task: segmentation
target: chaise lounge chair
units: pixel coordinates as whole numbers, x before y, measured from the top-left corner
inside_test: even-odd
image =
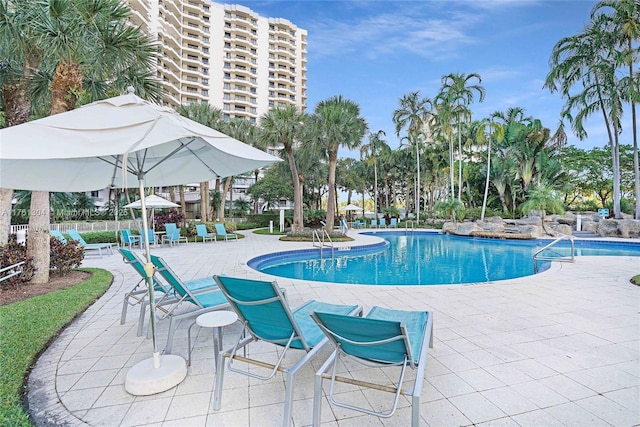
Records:
[[[394,310],[374,306],[365,317],[346,316],[317,310],[310,315],[334,345],[336,350],[316,373],[314,385],[314,405],[313,426],[320,426],[322,399],[322,379],[330,379],[330,385],[327,397],[330,403],[337,406],[367,413],[383,418],[388,418],[395,414],[400,394],[412,396],[412,427],[420,426],[420,396],[423,383],[428,347],[433,347],[433,321],[431,312]],[[395,396],[390,409],[386,412],[376,411],[371,408],[352,405],[338,400],[333,388],[336,382],[346,383],[361,388],[367,388],[394,393]],[[400,376],[395,386],[374,383],[353,378],[340,377],[336,375],[338,362],[348,359],[372,367],[401,367]],[[412,390],[401,390],[407,365],[416,371],[416,378]],[[359,371],[350,370],[352,374]],[[375,378],[385,377],[381,375]]]
[[[169,328],[166,346],[165,345],[164,354],[171,354],[173,339],[179,321],[186,319],[194,319],[201,314],[212,311],[224,309],[229,307],[229,303],[222,292],[218,288],[214,280],[209,277],[183,282],[179,277],[168,265],[162,258],[151,255],[151,261],[163,280],[171,287],[176,300],[171,302],[173,304],[171,308],[165,311],[165,317],[169,317]],[[188,311],[175,311],[179,307],[185,307],[183,303],[187,303]],[[141,318],[141,322],[144,322],[144,318]]]
[[[307,302],[295,310],[291,310],[282,291],[276,283],[223,276],[213,276],[219,287],[226,296],[249,336],[240,335],[234,346],[222,351],[217,356],[213,410],[220,410],[221,404],[225,364],[225,358],[229,359],[228,370],[262,380],[272,379],[278,371],[286,374],[284,415],[282,424],[287,427],[291,422],[295,374],[317,356],[320,350],[329,341],[308,315],[315,310],[347,315],[361,314],[362,308],[356,305],[342,305],[328,304],[312,300]],[[238,352],[252,343],[261,341],[281,348],[281,353],[276,362],[272,363],[239,355]],[[283,361],[290,348],[304,351],[302,357],[291,367],[283,367]],[[234,367],[234,360],[269,369],[266,375],[260,375],[253,370],[242,370]]]
[[[61,242],[65,244],[67,243],[67,240],[61,232],[56,230],[50,230],[50,234],[51,236],[56,238],[57,239]]]
[[[69,229],[67,232],[71,239],[76,241],[82,246],[85,251],[90,250],[97,250],[101,258],[102,256],[102,250],[106,249],[109,255],[113,254],[112,247],[112,243],[99,243],[87,244],[86,242],[77,231],[73,229]]]
[[[236,233],[227,233],[224,224],[220,223],[215,223],[216,234],[220,236],[224,236],[225,242],[229,237],[233,237],[237,240],[238,238]]]
[[[131,265],[140,276],[140,278],[132,289],[125,294],[122,309],[120,325],[126,323],[126,317],[129,306],[134,306],[142,303],[141,310],[145,310],[146,304],[143,304],[148,294],[148,290],[146,284],[146,274],[144,268],[145,261],[141,259],[138,255],[130,250],[118,247],[118,251],[122,254],[124,263]],[[160,303],[166,298],[170,297],[169,289],[153,277],[154,290],[160,294],[156,295],[156,304]],[[138,325],[138,335],[142,335],[142,324]],[[145,317],[139,315],[139,319]]]

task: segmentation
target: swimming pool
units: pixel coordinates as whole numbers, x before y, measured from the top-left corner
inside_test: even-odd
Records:
[[[406,234],[402,232],[376,232],[376,236],[383,238],[385,242],[379,244],[335,250],[333,259],[329,250],[325,248],[321,257],[319,249],[291,251],[260,256],[249,261],[247,265],[261,272],[277,276],[297,279],[350,284],[393,285],[424,285],[477,283],[515,278],[534,274],[533,254],[551,241],[547,240],[499,240],[453,236],[430,232],[418,232]],[[576,255],[595,255],[640,256],[640,243],[590,241],[575,239]],[[562,241],[552,249],[552,253],[544,253],[548,256],[568,256],[570,252],[570,242]],[[538,266],[542,271],[548,262]]]

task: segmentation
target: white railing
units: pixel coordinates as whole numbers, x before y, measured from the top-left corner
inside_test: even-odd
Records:
[[[85,222],[63,223],[58,223],[50,224],[50,230],[54,230],[64,232],[71,229],[76,230],[79,232],[104,231],[116,231],[122,229],[137,229],[137,225],[135,221],[129,220],[124,220],[122,221],[107,221]],[[28,224],[21,224],[19,225],[11,225],[10,234],[14,234],[21,230],[28,231]]]

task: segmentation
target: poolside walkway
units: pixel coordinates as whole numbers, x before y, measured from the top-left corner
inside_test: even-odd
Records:
[[[640,260],[636,257],[582,257],[573,264],[555,262],[548,271],[529,277],[479,285],[411,287],[342,285],[279,279],[293,307],[309,299],[348,304],[362,304],[367,311],[373,304],[408,310],[431,310],[434,314],[434,348],[430,351],[420,410],[424,426],[631,426],[640,424],[640,288],[630,284],[628,278],[640,272]],[[212,412],[214,370],[211,331],[195,327],[196,338],[192,364],[184,381],[175,388],[153,396],[138,397],[124,391],[124,377],[130,366],[152,355],[151,340],[136,336],[137,309],[131,309],[125,325],[119,325],[123,294],[137,281],[135,272],[118,255],[87,258],[82,266],[106,268],[114,274],[114,281],[107,293],[69,326],[41,356],[29,379],[29,405],[38,425],[93,426],[268,426],[281,424],[284,382],[281,374],[266,382],[227,372],[221,412]],[[245,238],[238,241],[181,244],[177,247],[152,249],[154,253],[164,258],[183,280],[220,274],[263,279],[274,278],[249,269],[244,263],[254,256],[270,252],[312,247],[310,243],[282,243],[275,237],[244,232]],[[387,420],[324,404],[322,414],[323,426],[405,426],[410,424],[409,400],[403,398],[395,415]],[[292,424],[296,426],[310,426],[312,415],[313,374],[324,360],[324,356],[297,378]],[[175,336],[173,353],[187,357],[187,324],[181,324]],[[378,395],[348,390],[348,398],[379,405]],[[236,324],[225,329],[224,344],[229,346],[240,331]],[[158,326],[159,348],[164,347],[168,321],[159,321]],[[363,236],[351,231],[358,244],[377,241],[377,237]],[[368,375],[384,377],[373,369]]]

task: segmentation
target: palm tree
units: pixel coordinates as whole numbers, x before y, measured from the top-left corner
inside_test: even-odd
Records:
[[[315,143],[325,151],[329,161],[328,187],[330,190],[328,194],[326,225],[327,232],[332,232],[334,223],[336,206],[336,195],[332,190],[335,186],[335,175],[338,150],[341,145],[349,149],[353,149],[360,145],[367,129],[366,120],[360,116],[360,108],[358,104],[340,95],[321,101],[317,104],[312,117],[312,133],[315,139]]]
[[[462,120],[468,121],[471,115],[467,107],[474,101],[474,92],[477,92],[479,96],[479,102],[483,102],[485,94],[485,90],[481,85],[477,84],[468,85],[471,79],[477,79],[478,83],[481,83],[481,76],[475,72],[468,75],[464,73],[458,73],[456,74],[450,74],[442,78],[442,88],[438,97],[445,100],[449,104],[454,105],[454,117],[457,123],[458,143],[458,156],[460,165],[458,171],[458,200],[461,201],[462,185],[462,164],[463,160],[462,145],[461,141],[462,137],[462,132],[461,128]]]
[[[621,85],[615,74],[619,66],[617,52],[615,48],[619,36],[610,29],[608,17],[601,15],[594,17],[583,33],[561,39],[554,47],[549,61],[551,69],[546,78],[545,85],[552,92],[559,91],[566,100],[562,115],[568,119],[574,133],[579,139],[588,137],[583,125],[585,119],[598,111],[602,113],[608,135],[612,158],[613,171],[614,217],[621,218],[620,203],[621,194],[620,187],[620,161],[619,136],[621,128],[622,104],[628,93],[622,93],[625,85]],[[572,94],[572,89],[577,86],[580,92]]]
[[[419,222],[420,190],[420,148],[419,143],[422,139],[418,136],[421,133],[425,134],[428,129],[424,129],[429,126],[432,115],[431,109],[433,104],[431,100],[427,97],[421,98],[419,92],[417,91],[404,95],[399,101],[400,107],[393,112],[392,120],[395,125],[396,134],[398,137],[400,132],[404,127],[408,128],[408,140],[414,144],[416,149],[416,169],[417,173],[416,184],[416,211],[417,219]]]
[[[368,138],[369,142],[361,146],[360,150],[360,154],[365,157],[368,164],[373,165],[374,169],[374,213],[377,219],[378,181],[378,177],[377,158],[380,153],[391,148],[382,137],[387,135],[383,130],[379,130],[378,132],[369,134]]]
[[[619,57],[622,63],[628,65],[628,76],[623,79],[623,83],[628,89],[622,92],[628,96],[627,101],[631,102],[633,146],[634,180],[635,193],[636,199],[635,218],[640,220],[640,168],[638,154],[636,103],[640,96],[640,88],[638,84],[638,78],[634,76],[634,64],[638,59],[638,51],[637,42],[640,38],[640,3],[636,0],[603,0],[594,6],[591,13],[592,20],[602,8],[613,8],[613,15],[607,17],[614,26],[612,30],[617,36],[621,53]]]
[[[296,142],[302,140],[305,129],[304,125],[307,119],[307,115],[300,111],[293,105],[278,106],[265,114],[260,118],[261,131],[259,136],[265,144],[276,147],[282,144],[287,157],[294,187],[294,214],[291,232],[301,232],[304,226],[303,209],[303,202],[302,183],[304,179],[299,173],[294,156],[293,149]]]
[[[533,186],[527,195],[527,199],[521,206],[523,213],[527,214],[534,210],[540,210],[541,212],[542,227],[545,232],[548,233],[544,223],[546,211],[548,210],[559,214],[564,213],[563,205],[560,197],[557,195],[552,186],[545,182],[540,182]]]
[[[490,119],[484,119],[479,126],[477,138],[480,143],[487,142],[487,159],[486,176],[483,200],[481,214],[481,221],[483,221],[485,216],[486,207],[489,187],[491,166],[491,149],[492,151],[491,143],[494,138],[498,144],[501,143],[504,138],[504,129],[500,124],[496,123]],[[488,138],[486,133],[488,129]]]
[[[119,0],[85,1],[65,1],[31,2],[27,8],[20,2],[4,0],[0,9],[3,14],[0,46],[4,52],[14,50],[4,48],[15,42],[19,47],[16,51],[20,56],[11,63],[14,79],[8,82],[14,85],[25,77],[29,85],[33,84],[29,92],[33,96],[31,105],[49,105],[48,114],[52,115],[75,108],[80,96],[90,102],[99,99],[132,84],[142,97],[160,100],[161,89],[153,71],[156,64],[157,50],[155,45],[141,29],[130,25],[131,9]],[[36,283],[47,282],[49,277],[49,197],[47,192],[32,192],[31,209],[34,215],[30,215],[28,253],[33,256],[36,272],[32,281]],[[20,31],[12,33],[20,40],[4,38],[13,31],[4,26],[13,21]],[[3,83],[3,96],[10,105],[17,105],[7,95],[21,96],[19,92],[5,92]],[[9,123],[18,124],[14,118],[8,118]]]

